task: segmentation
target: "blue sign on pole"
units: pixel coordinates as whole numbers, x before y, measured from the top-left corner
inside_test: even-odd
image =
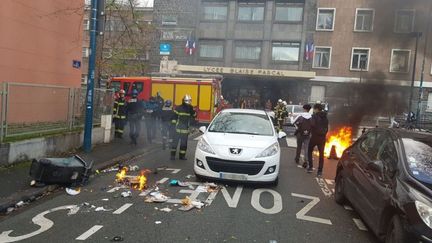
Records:
[[[72,68],[80,69],[81,65],[81,61],[75,60],[73,60],[72,66],[74,67]]]
[[[172,49],[171,44],[167,43],[161,43],[160,46],[160,55],[170,55],[171,49]]]

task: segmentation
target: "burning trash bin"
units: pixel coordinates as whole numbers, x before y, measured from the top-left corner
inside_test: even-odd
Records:
[[[33,160],[31,165],[29,175],[37,182],[47,184],[66,184],[75,186],[83,184],[87,182],[90,175],[93,164],[92,162],[90,163],[85,162],[82,158],[77,155],[66,158],[43,158],[38,160],[36,159]]]

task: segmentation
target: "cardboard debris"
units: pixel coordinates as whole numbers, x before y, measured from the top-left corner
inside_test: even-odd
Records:
[[[185,198],[181,200],[181,201],[184,206],[180,207],[179,210],[184,211],[189,211],[194,208],[196,208],[201,209],[204,205],[205,204],[199,201],[190,199],[187,195]]]
[[[132,196],[132,192],[130,191],[126,191],[121,193],[121,197],[125,198],[130,197]]]

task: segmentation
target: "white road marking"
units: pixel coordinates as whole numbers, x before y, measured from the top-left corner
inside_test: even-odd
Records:
[[[229,193],[225,187],[222,187],[221,190],[224,197],[229,207],[234,208],[236,208],[238,204],[243,188],[243,186],[237,186],[237,187],[234,193],[233,197],[231,197]]]
[[[347,205],[344,205],[344,208],[349,211],[353,211],[353,208]]]
[[[296,138],[292,137],[287,137],[286,139],[288,147],[297,147],[297,143]]]
[[[332,192],[328,187],[324,179],[320,178],[315,178],[322,191],[324,195],[328,197],[332,196],[333,193]]]
[[[102,228],[104,226],[100,225],[96,225],[94,226],[84,233],[76,238],[76,240],[78,240],[83,241],[87,239],[92,235]]]
[[[54,222],[46,218],[45,219],[45,215],[50,213],[53,212],[61,210],[71,210],[71,209],[76,207],[76,205],[65,205],[67,206],[62,206],[51,209],[43,212],[35,216],[32,220],[32,222],[40,227],[39,229],[28,234],[23,235],[19,236],[10,236],[8,235],[14,231],[12,230],[5,231],[0,234],[0,242],[6,243],[7,242],[14,242],[19,241],[30,238],[37,235],[42,233],[50,229],[54,224]]]
[[[131,203],[127,203],[125,204],[121,207],[112,213],[115,214],[120,214],[124,212],[126,210],[134,204]]]
[[[320,202],[320,199],[317,197],[300,194],[295,193],[291,193],[292,196],[297,197],[313,200],[309,203],[303,208],[298,212],[296,214],[297,219],[299,219],[323,224],[332,225],[332,223],[330,220],[316,217],[309,216],[305,215],[315,206]]]
[[[108,193],[112,193],[117,191],[121,189],[121,187],[115,187],[111,188],[111,189],[106,192]]]
[[[180,169],[168,168],[164,169],[167,171],[172,171],[172,174],[176,174],[182,170]]]
[[[329,179],[325,179],[326,183],[329,185],[334,185],[334,182],[336,181]]]
[[[211,192],[209,196],[206,200],[205,203],[209,206],[211,205],[213,201],[216,197],[218,193],[218,191],[214,191],[212,192]]]
[[[169,178],[162,178],[162,179],[156,182],[156,184],[162,184],[169,180]]]
[[[276,214],[282,211],[283,206],[282,205],[282,199],[281,195],[277,192],[273,190],[269,189],[255,189],[252,194],[251,201],[251,205],[258,211],[262,213],[269,214]],[[272,194],[274,201],[273,207],[269,208],[265,208],[261,206],[260,201],[260,196],[263,192],[267,192],[271,194]]]
[[[368,231],[367,227],[365,225],[362,220],[357,218],[353,218],[354,223],[355,223],[359,230],[364,231]]]

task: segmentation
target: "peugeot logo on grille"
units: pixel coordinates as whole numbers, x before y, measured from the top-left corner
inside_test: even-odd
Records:
[[[238,148],[230,148],[230,153],[234,155],[239,155],[242,151],[242,149]]]

